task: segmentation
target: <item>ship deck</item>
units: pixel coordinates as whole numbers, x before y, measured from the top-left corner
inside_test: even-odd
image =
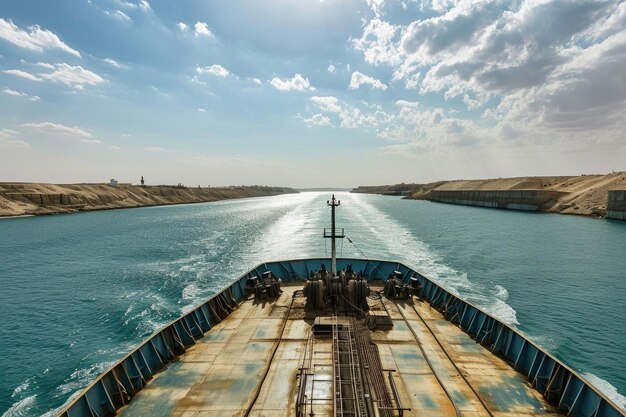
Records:
[[[304,397],[309,404],[306,413],[321,416],[335,415],[337,407],[334,403],[333,339],[312,337],[313,321],[305,314],[304,299],[291,297],[302,286],[284,286],[282,295],[277,300],[262,302],[247,300],[191,347],[176,361],[154,377],[119,414],[125,417],[146,416],[204,417],[213,416],[295,416],[297,402]],[[396,392],[406,416],[520,416],[561,415],[532,388],[525,377],[511,368],[509,364],[476,342],[424,302],[393,301],[384,299],[375,301],[383,304],[394,324],[392,330],[371,330],[368,335],[377,348],[388,391]],[[303,387],[300,383],[302,367],[308,375]],[[306,396],[300,397],[299,389],[306,389]]]

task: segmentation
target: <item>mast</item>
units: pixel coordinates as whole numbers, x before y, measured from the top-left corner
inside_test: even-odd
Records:
[[[340,234],[337,233],[335,217],[335,208],[340,205],[340,201],[335,199],[334,193],[331,200],[327,201],[327,205],[331,207],[331,229],[329,234],[325,228],[324,238],[331,238],[331,252],[332,256],[331,269],[331,276],[337,276],[336,257],[336,238],[344,238],[344,233],[343,229],[340,229]]]

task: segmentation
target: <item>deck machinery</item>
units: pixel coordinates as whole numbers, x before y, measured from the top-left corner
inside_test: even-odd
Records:
[[[152,335],[138,347],[107,370],[59,412],[60,417],[148,416],[165,417],[254,416],[310,417],[329,416],[381,417],[404,416],[530,417],[566,415],[578,417],[626,417],[626,413],[575,372],[514,329],[413,270],[397,262],[362,259],[336,259],[336,240],[345,238],[344,231],[335,227],[335,210],[341,203],[333,197],[327,202],[331,210],[332,228],[324,230],[324,237],[331,239],[331,258],[291,260],[261,264],[217,294]]]

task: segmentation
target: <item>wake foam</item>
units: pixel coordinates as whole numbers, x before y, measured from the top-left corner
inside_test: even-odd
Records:
[[[585,371],[582,375],[587,381],[601,392],[618,406],[622,411],[626,411],[626,397],[618,392],[616,388],[611,384],[607,381],[593,374],[586,372]]]
[[[2,414],[2,417],[24,417],[30,415],[30,410],[34,405],[36,401],[36,395],[31,395],[20,400],[13,404],[6,412]]]
[[[509,325],[518,325],[516,313],[512,306],[506,303],[508,299],[508,291],[503,286],[477,283],[470,280],[466,273],[454,269],[444,264],[440,256],[431,250],[427,244],[417,239],[415,235],[407,228],[363,199],[360,195],[349,194],[341,197],[350,199],[350,204],[345,205],[350,217],[357,220],[357,225],[363,227],[359,235],[359,241],[367,242],[367,255],[373,257],[377,256],[385,258],[392,257],[421,273],[450,292],[480,307],[490,314]]]
[[[75,391],[82,389],[98,376],[106,369],[115,363],[115,361],[111,361],[109,362],[102,362],[89,367],[75,370],[65,382],[57,387],[57,391],[62,395],[66,395]]]

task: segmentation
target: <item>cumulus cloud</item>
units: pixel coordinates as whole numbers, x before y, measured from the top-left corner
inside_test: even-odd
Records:
[[[370,85],[374,89],[379,89],[386,90],[387,86],[379,80],[361,73],[355,70],[352,75],[350,80],[349,89],[359,89],[363,85]]]
[[[330,64],[327,69],[328,72],[330,73],[334,73],[336,71],[336,67],[332,64]]]
[[[315,114],[309,118],[305,118],[301,119],[310,127],[317,126],[322,126],[333,127],[333,125],[329,118],[329,117],[323,115],[319,113]]]
[[[385,64],[396,65],[401,62],[401,55],[398,49],[398,44],[395,40],[399,31],[399,27],[375,18],[370,21],[364,26],[362,36],[357,39],[351,39],[355,49],[363,52],[365,61],[370,64],[375,65]]]
[[[4,93],[8,95],[19,97],[29,98],[32,101],[37,101],[41,98],[38,96],[32,96],[28,94],[20,92],[10,89],[4,89],[3,92]]]
[[[367,5],[378,18],[384,14],[383,9],[385,4],[385,0],[366,0]]]
[[[178,22],[177,25],[178,29],[183,32],[187,31],[189,27],[188,25],[182,22]]]
[[[195,23],[194,28],[194,32],[196,36],[196,37],[205,36],[209,38],[214,38],[214,34],[212,32],[209,28],[207,23],[199,21]]]
[[[61,124],[50,122],[32,122],[28,123],[21,124],[22,127],[35,130],[42,132],[54,134],[64,135],[75,136],[87,139],[94,139],[93,134],[88,130],[84,128],[77,126],[68,126]]]
[[[196,71],[198,74],[202,74],[206,73],[221,77],[225,77],[229,75],[230,74],[229,70],[228,70],[222,66],[217,64],[215,64],[210,66],[204,67],[198,67],[197,66]]]
[[[423,8],[433,10],[436,15],[407,23],[384,22],[381,14],[363,25],[362,37],[352,40],[354,49],[362,52],[365,63],[389,66],[393,71],[393,82],[403,82],[406,89],[417,90],[418,94],[441,94],[446,100],[458,97],[469,110],[483,109],[483,118],[492,127],[488,129],[476,120],[456,119],[448,112],[420,109],[418,114],[430,120],[429,132],[444,137],[447,143],[454,143],[454,134],[461,138],[458,143],[468,143],[481,136],[506,140],[524,140],[528,143],[547,143],[566,140],[589,144],[589,131],[593,130],[595,139],[617,144],[624,139],[619,135],[626,127],[626,35],[626,2],[608,1],[567,2],[552,0],[511,2],[507,0],[434,0],[422,3]],[[411,129],[397,114],[394,124],[387,126],[381,136],[398,137],[403,132],[409,137],[423,137],[424,130]],[[358,76],[351,88],[362,84],[363,77]]]
[[[31,26],[25,30],[21,29],[10,20],[0,19],[0,38],[4,39],[9,42],[19,47],[39,52],[51,49],[58,49],[78,57],[82,56],[78,51],[70,47],[65,43],[54,33],[48,30],[43,29],[37,25]]]
[[[312,102],[319,106],[321,110],[328,112],[338,113],[342,110],[339,104],[339,100],[333,96],[313,96],[311,99]]]
[[[341,101],[337,98],[333,96],[315,96],[310,99],[321,111],[325,112],[334,118],[338,118],[338,123],[341,128],[353,129],[358,128],[372,129],[376,130],[393,120],[393,115],[386,112],[379,106],[366,104],[367,109],[362,109],[356,106]],[[326,116],[331,124],[330,117]]]
[[[312,91],[316,89],[310,85],[308,78],[304,78],[300,73],[296,73],[293,78],[289,79],[282,79],[275,77],[270,80],[270,84],[279,90],[284,91],[303,91],[310,90]]]

